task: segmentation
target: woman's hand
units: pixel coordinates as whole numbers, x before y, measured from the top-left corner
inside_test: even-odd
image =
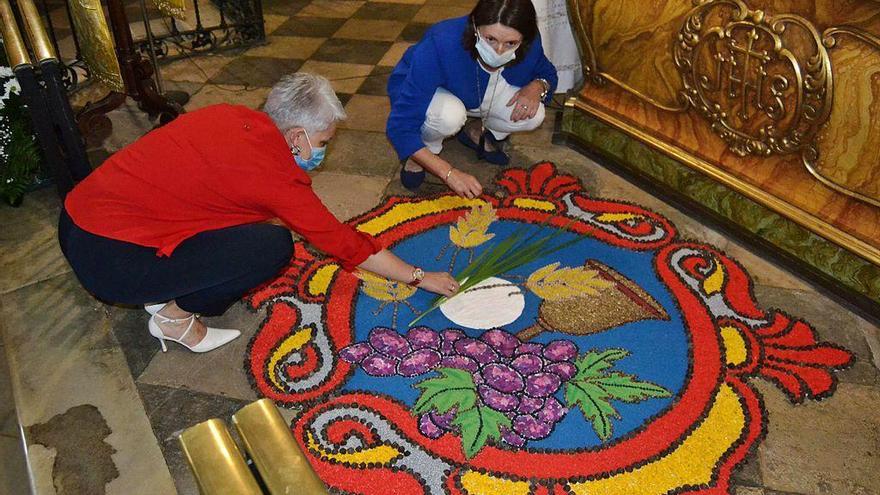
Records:
[[[482,187],[479,181],[473,176],[455,168],[451,168],[447,173],[445,181],[449,188],[461,197],[472,199],[482,194]]]
[[[544,85],[537,81],[533,81],[515,93],[513,97],[508,101],[507,106],[514,106],[511,115],[511,120],[514,122],[531,119],[535,116],[541,103],[540,95],[544,90]]]
[[[426,272],[424,277],[418,285],[419,288],[448,297],[453,295],[459,290],[459,284],[449,273],[443,272]]]

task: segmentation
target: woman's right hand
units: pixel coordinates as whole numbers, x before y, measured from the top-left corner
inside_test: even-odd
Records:
[[[477,197],[482,194],[482,187],[479,181],[473,176],[453,167],[449,173],[445,181],[449,188],[461,197],[472,199]]]
[[[459,284],[448,272],[426,272],[424,277],[418,285],[419,288],[448,297],[452,296],[459,290]]]

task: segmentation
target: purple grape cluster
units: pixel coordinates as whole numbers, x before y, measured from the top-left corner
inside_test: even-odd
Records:
[[[520,448],[528,441],[546,438],[569,410],[553,395],[577,373],[574,363],[578,350],[572,342],[558,339],[547,344],[521,342],[516,336],[500,329],[488,330],[475,340],[458,329],[448,329],[438,332],[426,327],[415,327],[403,336],[390,328],[376,327],[370,333],[367,341],[351,345],[340,351],[342,359],[360,366],[369,375],[414,377],[442,367],[464,370],[472,374],[481,404],[505,415],[511,420],[512,428],[502,428],[502,441]],[[431,438],[436,438],[456,428],[451,424],[457,412],[453,409],[443,414],[433,411],[419,417],[420,432]]]

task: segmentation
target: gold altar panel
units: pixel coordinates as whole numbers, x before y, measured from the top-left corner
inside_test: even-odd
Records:
[[[605,75],[632,88],[666,107],[679,108],[678,92],[683,89],[672,59],[671,45],[685,15],[691,8],[689,2],[678,0],[576,0],[586,34],[591,40],[596,58],[595,63]]]
[[[880,253],[880,12],[880,0],[568,0],[573,24],[581,46],[587,83],[577,98],[600,114],[640,132],[640,138],[675,147],[674,157],[717,178],[715,171],[734,178],[765,203],[823,236],[836,231],[833,237],[858,253]]]
[[[863,196],[865,200],[880,204],[880,134],[880,49],[853,36],[842,34],[835,37],[836,45],[829,51],[834,69],[834,106],[825,128],[819,133],[818,140],[819,155],[813,169],[818,178],[826,180]]]
[[[691,112],[672,113],[662,110],[618,87],[610,85],[600,91],[585,89],[580,98],[606,111],[616,118],[644,131],[659,141],[672,144],[699,159],[712,164],[746,182],[757,190],[765,191],[798,209],[805,216],[813,217],[847,233],[867,244],[880,248],[880,208],[842,194],[816,180],[806,170],[798,154],[742,157],[732,151],[714,133],[699,114]]]

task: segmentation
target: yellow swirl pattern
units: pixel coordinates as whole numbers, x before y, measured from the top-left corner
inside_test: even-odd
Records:
[[[314,332],[314,328],[310,326],[301,328],[283,340],[273,353],[267,365],[268,374],[271,381],[277,389],[281,390],[285,389],[277,374],[277,363],[291,353],[301,348],[309,342],[313,338]]]
[[[713,405],[705,421],[672,452],[655,461],[631,471],[626,471],[610,477],[569,485],[573,492],[578,495],[660,495],[668,493],[682,486],[696,486],[711,483],[713,471],[729,448],[740,438],[746,426],[746,413],[736,393],[729,385],[723,384],[718,392]]]
[[[306,439],[308,447],[311,451],[324,458],[351,466],[359,466],[363,464],[378,464],[383,466],[387,466],[402,454],[398,449],[388,445],[380,445],[362,450],[342,453],[331,452],[323,448],[316,440],[311,431],[306,431]]]

